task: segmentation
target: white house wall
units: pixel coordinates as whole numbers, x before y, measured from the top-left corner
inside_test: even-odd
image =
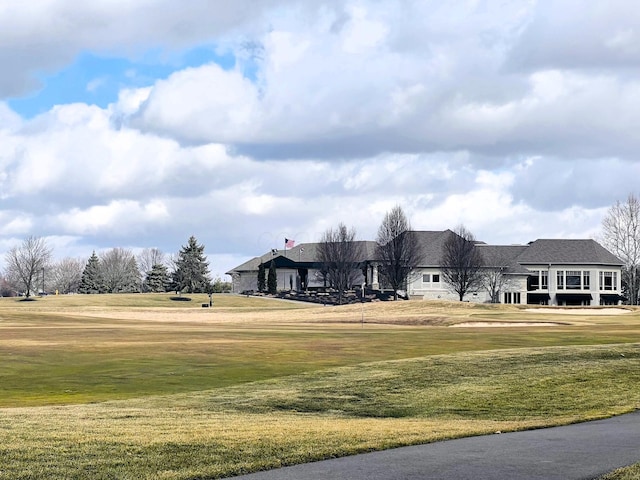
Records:
[[[564,302],[557,300],[557,294],[591,294],[592,298],[590,305],[600,305],[600,294],[621,294],[621,279],[622,273],[620,267],[610,266],[576,265],[562,264],[560,265],[527,265],[527,269],[531,271],[548,271],[548,288],[535,290],[528,293],[548,293],[550,297],[549,305],[562,305]],[[566,272],[573,271],[589,272],[590,280],[589,288],[571,289],[566,289],[566,281],[563,289],[558,289],[558,271]],[[608,290],[600,289],[600,272],[615,272],[616,276],[615,288]]]

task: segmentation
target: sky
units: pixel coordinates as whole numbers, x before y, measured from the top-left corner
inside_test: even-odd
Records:
[[[342,223],[356,230],[358,239],[373,241],[385,213],[400,204],[415,230],[439,230],[464,225],[477,239],[493,244],[521,244],[540,238],[597,238],[608,207],[637,191],[640,169],[640,9],[632,1],[534,0],[265,0],[257,1],[175,0],[36,0],[0,3],[0,255],[29,236],[45,237],[57,258],[81,257],[120,246],[138,252],[153,247],[173,255],[193,235],[205,248],[213,275],[228,280],[224,272],[273,248],[283,248],[285,237],[300,243],[318,241],[323,232]]]

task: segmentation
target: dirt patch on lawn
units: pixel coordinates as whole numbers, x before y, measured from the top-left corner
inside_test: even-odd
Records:
[[[567,325],[565,323],[551,322],[477,322],[464,322],[451,325],[451,327],[534,327],[541,326],[552,327],[556,326]]]
[[[623,308],[575,308],[569,307],[567,308],[536,308],[524,309],[528,312],[548,314],[550,313],[555,314],[582,315],[617,315],[631,313],[631,311]]]

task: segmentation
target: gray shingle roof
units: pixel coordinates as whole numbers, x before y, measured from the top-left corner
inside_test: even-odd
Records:
[[[420,257],[419,267],[436,267],[442,265],[443,251],[443,247],[446,239],[454,233],[450,230],[446,230],[444,231],[415,231],[411,233],[416,237],[417,243],[419,247]]]
[[[527,274],[530,272],[527,269],[518,263],[518,259],[521,254],[529,248],[527,245],[493,245],[479,244],[477,247],[481,253],[484,261],[485,266],[494,268],[499,267],[507,267],[506,273],[516,273]]]
[[[279,249],[265,253],[259,257],[255,257],[225,273],[230,274],[234,272],[246,272],[257,271],[260,264],[267,262],[279,257],[285,257],[295,262],[306,263],[315,263],[320,261],[319,252],[319,243],[302,243],[290,249],[285,250]],[[361,262],[375,257],[376,242],[370,241],[355,241],[362,246],[362,255]]]
[[[542,264],[546,263],[559,264],[588,264],[611,265],[622,265],[623,262],[607,250],[594,240],[590,239],[540,239],[530,243],[526,250],[518,257],[519,264]]]
[[[488,245],[481,242],[476,242],[488,266],[509,266],[508,273],[527,274],[528,272],[524,265],[549,264],[622,265],[622,261],[595,241],[590,239],[540,239],[525,245]],[[275,254],[270,251],[259,257],[255,257],[226,273],[257,271],[260,264],[279,257],[296,263],[311,264],[319,262],[319,243],[304,243],[287,250],[276,250]],[[421,259],[417,267],[438,267],[442,265],[443,247],[447,239],[455,233],[450,230],[443,231],[414,231],[410,233],[415,236],[419,246]],[[374,261],[376,257],[376,241],[358,241],[362,247],[362,261]]]

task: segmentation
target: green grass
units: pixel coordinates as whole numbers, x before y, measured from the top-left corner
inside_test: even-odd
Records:
[[[443,355],[396,361],[375,362],[192,393],[83,405],[51,407],[0,409],[0,456],[4,459],[0,479],[57,478],[213,478],[260,469],[373,450],[461,436],[561,424],[627,412],[640,406],[640,344],[629,345],[540,348]]]
[[[0,479],[75,478],[165,478],[170,479],[211,478],[354,453],[462,436],[567,423],[617,414],[640,408],[640,316],[636,313],[621,316],[589,317],[530,313],[507,307],[408,302],[366,305],[367,322],[361,325],[362,307],[321,308],[257,298],[216,296],[214,309],[202,309],[206,295],[187,302],[172,302],[169,295],[107,295],[95,296],[49,297],[32,302],[0,301]],[[553,320],[564,325],[553,327],[473,328],[428,327],[481,319],[497,321]]]

